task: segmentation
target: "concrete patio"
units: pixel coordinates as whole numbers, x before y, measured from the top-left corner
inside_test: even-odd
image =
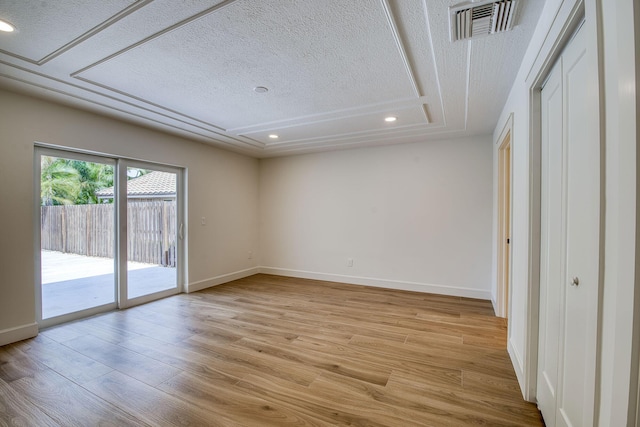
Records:
[[[45,319],[114,302],[115,298],[114,275],[114,259],[90,257],[51,251],[41,251],[42,279],[42,304],[43,318]],[[176,282],[176,268],[164,267],[152,264],[128,262],[128,297],[133,298],[168,289],[173,288]]]

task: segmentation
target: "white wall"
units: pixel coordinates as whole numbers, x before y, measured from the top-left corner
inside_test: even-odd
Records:
[[[540,52],[556,34],[550,34],[552,27],[557,31],[558,17],[563,17],[576,1],[547,0],[508,98],[494,131],[493,140],[493,163],[496,170],[498,162],[499,137],[510,114],[513,114],[512,145],[512,209],[510,306],[509,319],[508,346],[516,374],[526,398],[534,399],[536,394],[530,395],[532,386],[528,370],[536,361],[527,341],[527,335],[530,329],[529,316],[531,286],[530,281],[530,206],[531,186],[530,177],[531,147],[530,140],[532,133],[530,122],[530,81],[540,69]],[[497,291],[495,266],[497,257],[497,252],[495,242],[493,246],[492,297],[495,301]],[[497,174],[494,174],[494,200],[497,200]],[[493,223],[496,228],[497,204],[494,203]]]
[[[600,426],[626,425],[627,413],[635,410],[635,385],[631,379],[637,377],[637,358],[639,325],[634,325],[634,312],[638,314],[637,263],[637,145],[638,141],[637,124],[637,36],[634,44],[634,8],[638,8],[637,0],[626,0],[606,1],[584,0],[587,19],[588,56],[600,59],[600,69],[595,61],[590,62],[589,74],[601,78],[600,108],[605,113],[602,118],[604,157],[606,161],[604,173],[605,197],[603,212],[605,220],[604,235],[604,280],[601,295],[601,322],[597,327],[601,342],[598,350],[600,362],[597,410]],[[566,21],[567,12],[580,2],[576,0],[547,0],[538,25],[494,133],[494,143],[498,142],[498,137],[509,114],[514,114],[512,147],[513,157],[513,226],[511,307],[509,325],[509,351],[525,396],[535,400],[535,353],[529,346],[527,335],[531,329],[529,308],[535,287],[530,281],[531,243],[529,239],[530,209],[531,136],[536,131],[530,121],[530,92],[536,73],[543,73],[548,64],[542,63]],[[587,88],[589,101],[598,103],[598,87]],[[494,144],[494,165],[497,165],[498,145]],[[494,177],[494,198],[497,191],[497,181]],[[491,289],[495,289],[495,272]],[[494,209],[494,227],[497,213]]]
[[[256,272],[259,257],[258,236],[258,160],[122,122],[10,92],[0,91],[0,186],[2,241],[0,249],[0,344],[23,338],[37,331],[35,324],[33,216],[34,164],[34,142],[41,142],[119,156],[175,165],[187,168],[189,186],[187,210],[188,220],[188,283],[191,291],[209,286],[240,275]],[[207,217],[207,226],[200,226],[201,216]],[[248,260],[248,250],[255,253],[254,259]]]
[[[530,245],[529,232],[530,219],[529,215],[530,205],[530,159],[529,86],[526,80],[561,6],[563,0],[547,0],[511,91],[494,131],[493,140],[494,190],[494,200],[497,201],[497,167],[498,163],[499,137],[510,115],[513,114],[511,147],[512,157],[512,217],[510,303],[508,345],[516,373],[522,388],[526,386],[526,368],[530,362],[526,340],[529,323],[528,315],[530,283],[529,278]],[[497,284],[497,275],[495,267],[497,263],[497,249],[495,241],[493,245],[492,292],[492,299],[496,300]],[[494,230],[497,225],[497,203],[494,203],[493,217]],[[529,393],[525,390],[525,397]]]
[[[497,230],[498,153],[499,147],[499,136],[505,124],[509,114],[513,112],[513,125],[511,138],[512,168],[512,211],[511,215],[512,227],[510,246],[511,250],[511,275],[510,286],[509,341],[515,353],[514,367],[519,378],[523,377],[525,350],[525,335],[528,298],[529,226],[529,156],[528,103],[526,97],[527,92],[524,80],[518,79],[515,83],[494,133],[493,157],[494,173],[494,201],[493,228]],[[497,301],[497,272],[495,267],[497,263],[497,246],[494,238],[493,245],[492,282],[492,300]]]
[[[262,261],[263,271],[272,273],[490,299],[492,182],[491,141],[488,136],[468,139],[440,141],[314,154],[262,160],[260,178],[260,204]],[[348,257],[354,260],[353,267],[346,266]]]

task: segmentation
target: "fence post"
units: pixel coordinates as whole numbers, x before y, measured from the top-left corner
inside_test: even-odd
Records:
[[[86,244],[86,249],[85,251],[87,255],[92,256],[93,254],[91,243],[91,230],[92,224],[91,217],[92,209],[92,205],[88,204],[87,207],[85,216],[86,220],[85,234]]]
[[[62,246],[62,251],[63,253],[67,253],[67,240],[66,219],[66,206],[63,206],[62,212],[63,214],[61,218],[61,224]]]

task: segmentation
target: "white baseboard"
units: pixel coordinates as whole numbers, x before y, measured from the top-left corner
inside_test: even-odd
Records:
[[[235,280],[241,279],[246,277],[260,273],[260,267],[255,267],[243,270],[218,276],[211,278],[187,284],[186,291],[188,293],[194,292],[222,284]]]
[[[36,322],[29,324],[7,329],[0,331],[0,346],[23,340],[34,337],[38,335],[38,326]]]
[[[510,338],[507,343],[507,350],[509,355],[517,378],[523,396],[526,400],[524,390],[528,389],[526,388],[524,371],[524,366],[521,355],[518,352],[513,344]]]
[[[428,293],[491,300],[491,293],[488,291],[484,291],[468,288],[429,284],[364,277],[322,273],[262,266],[239,271],[191,283],[187,287],[186,293],[194,292],[211,287],[260,273],[284,276],[352,284]]]
[[[491,301],[494,311],[495,314],[498,315],[498,308],[497,303],[492,294],[491,299]]]
[[[490,291],[483,291],[474,289],[459,287],[392,280],[353,276],[313,272],[262,266],[259,273],[310,279],[344,283],[410,291],[473,298],[491,300],[491,295]]]

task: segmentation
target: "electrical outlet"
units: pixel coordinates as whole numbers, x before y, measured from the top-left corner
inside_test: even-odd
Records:
[[[347,261],[347,266],[349,267],[353,267],[353,264],[354,262],[352,258],[348,258]]]
[[[206,225],[206,219],[203,215],[203,217],[201,217],[201,225],[204,226]]]
[[[248,254],[248,259],[252,259],[253,257],[253,251],[249,251]]]

